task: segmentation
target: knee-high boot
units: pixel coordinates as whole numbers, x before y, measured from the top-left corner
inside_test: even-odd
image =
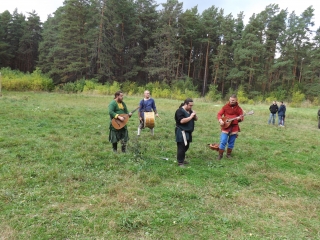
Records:
[[[219,149],[219,154],[217,158],[219,160],[221,160],[223,157],[224,150],[223,149]]]
[[[232,158],[231,154],[232,150],[233,149],[229,148],[227,149],[227,153],[226,157],[228,158]]]
[[[117,152],[117,143],[112,143],[113,151],[113,152]]]
[[[126,152],[126,144],[122,144],[121,149],[123,154],[124,153]]]

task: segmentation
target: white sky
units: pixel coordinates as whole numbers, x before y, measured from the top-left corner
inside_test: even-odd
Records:
[[[320,1],[318,0],[245,0],[203,0],[199,1],[189,0],[179,0],[179,2],[183,2],[184,10],[189,9],[197,5],[200,13],[204,10],[212,6],[224,9],[225,16],[230,13],[235,17],[242,11],[244,12],[245,16],[245,24],[253,13],[259,13],[264,10],[267,5],[272,4],[278,4],[281,9],[288,9],[290,14],[293,10],[299,16],[307,7],[311,6],[315,9],[314,14],[315,14],[314,21],[317,29],[320,24]],[[27,12],[31,12],[33,9],[40,17],[42,22],[46,21],[48,14],[52,14],[58,7],[63,6],[64,0],[2,0],[0,6],[0,14],[6,10],[7,10],[12,14],[15,8],[17,8],[19,13],[24,13],[27,17]],[[168,0],[155,0],[159,4],[164,3]]]

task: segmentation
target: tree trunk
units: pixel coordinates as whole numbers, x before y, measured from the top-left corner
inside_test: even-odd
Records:
[[[207,50],[206,54],[205,69],[204,76],[203,89],[202,96],[206,95],[205,94],[205,92],[207,80],[208,65],[209,51],[209,46],[210,44],[208,39]]]
[[[192,40],[191,38],[190,45],[190,52],[189,57],[188,72],[188,77],[190,77],[190,71],[191,65],[192,51]]]

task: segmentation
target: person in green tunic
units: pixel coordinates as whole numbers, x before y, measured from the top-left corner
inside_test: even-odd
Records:
[[[111,102],[108,107],[110,118],[111,121],[114,118],[124,122],[124,118],[118,114],[129,114],[129,117],[131,117],[132,113],[129,113],[126,105],[123,101],[123,95],[122,91],[118,91],[115,93],[115,97]],[[112,144],[113,150],[115,152],[117,152],[117,145],[119,141],[121,141],[122,149],[121,147],[122,152],[126,152],[126,146],[129,139],[127,127],[126,124],[123,128],[116,130],[112,125],[110,120],[110,127],[109,140]]]
[[[186,152],[189,148],[190,142],[192,142],[192,133],[194,129],[194,121],[198,121],[198,118],[195,111],[192,110],[193,105],[193,101],[191,98],[187,98],[180,106],[177,110],[175,114],[175,118],[176,124],[175,133],[177,145],[177,156],[178,166],[182,167],[186,164],[189,162],[185,161],[185,156]]]

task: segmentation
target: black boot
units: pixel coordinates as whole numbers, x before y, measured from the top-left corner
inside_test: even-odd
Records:
[[[122,152],[125,153],[126,151],[126,145],[124,143],[121,148]]]
[[[112,143],[113,151],[114,152],[116,153],[117,151],[117,143]]]

